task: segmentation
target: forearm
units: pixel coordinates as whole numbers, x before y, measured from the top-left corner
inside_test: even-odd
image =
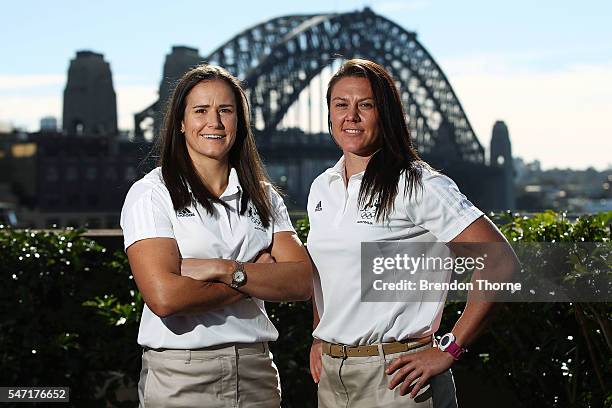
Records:
[[[468,292],[468,300],[461,316],[453,328],[452,332],[455,336],[457,344],[465,347],[473,342],[480,334],[490,319],[496,300],[496,293],[481,289],[478,280],[487,280],[493,282],[510,282],[519,267],[518,260],[512,249],[502,237],[499,242],[477,243],[464,243],[462,247],[460,242],[454,249],[461,255],[484,259],[484,268],[474,270],[471,281],[474,288]]]
[[[474,288],[468,292],[468,300],[461,316],[456,323],[452,331],[456,338],[456,342],[462,346],[466,346],[474,341],[481,333],[490,319],[493,310],[495,306],[496,293],[479,289],[478,280],[486,279],[493,282],[509,282],[518,266],[518,263],[512,251],[503,247],[503,250],[498,252],[496,256],[490,257],[495,260],[487,262],[485,269],[475,271],[471,280]]]
[[[244,286],[240,287],[240,291],[254,297],[268,301],[298,301],[307,300],[312,295],[312,286],[311,265],[307,260],[300,262],[258,263],[248,263],[244,265],[247,276],[247,282]],[[224,280],[225,283],[231,283],[231,273]]]
[[[247,263],[243,264],[246,275],[246,284],[238,288],[241,292],[265,301],[282,301],[305,300],[311,296],[312,286],[311,266],[309,261],[292,261],[273,263]],[[183,261],[181,268],[182,274],[201,281],[220,282],[227,285],[232,285],[232,275],[237,265],[235,261],[219,259],[189,259]]]
[[[472,343],[481,333],[490,317],[490,312],[494,305],[492,302],[469,300],[467,303],[461,316],[453,327],[452,332],[456,339],[456,343],[464,347]]]
[[[222,283],[216,282],[205,282],[178,275],[169,275],[164,283],[161,287],[147,303],[154,313],[162,317],[166,317],[174,315],[194,314],[203,313],[222,308],[245,298],[244,294]]]

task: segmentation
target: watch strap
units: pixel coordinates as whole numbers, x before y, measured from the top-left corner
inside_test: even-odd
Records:
[[[446,347],[445,351],[452,355],[454,359],[457,360],[461,357],[461,355],[467,351],[466,349],[458,345],[453,341]]]

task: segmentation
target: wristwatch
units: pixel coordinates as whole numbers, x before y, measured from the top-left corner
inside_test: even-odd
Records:
[[[439,350],[447,352],[457,361],[463,353],[467,352],[467,349],[460,346],[455,342],[455,336],[450,332],[442,336],[438,344]]]
[[[246,284],[247,280],[247,276],[244,267],[244,263],[238,261],[234,261],[236,264],[235,268],[232,274],[232,281],[230,285],[233,288],[238,288]]]

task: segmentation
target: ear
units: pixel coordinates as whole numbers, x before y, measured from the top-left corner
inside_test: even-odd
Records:
[[[181,133],[185,133],[185,128],[184,121],[181,121],[181,127],[180,131]]]

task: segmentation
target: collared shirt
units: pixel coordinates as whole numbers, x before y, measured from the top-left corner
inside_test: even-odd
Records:
[[[134,184],[128,192],[121,214],[121,225],[124,235],[125,250],[135,242],[146,238],[163,237],[176,239],[182,258],[197,258],[201,259],[220,258],[247,262],[253,260],[260,251],[269,247],[274,233],[285,231],[294,231],[282,198],[270,185],[262,187],[267,189],[271,200],[274,219],[268,228],[263,227],[256,209],[250,200],[245,215],[240,215],[241,188],[235,169],[231,168],[227,188],[219,198],[228,204],[228,209],[217,203],[213,204],[215,212],[211,217],[199,203],[178,211],[174,210],[171,198],[162,178],[161,168],[156,168]],[[264,302],[254,298],[248,298],[222,308],[200,314],[171,316],[166,318],[161,318],[153,313],[148,306],[144,306],[138,337],[138,344],[152,348],[193,349],[228,343],[249,343],[276,340],[278,333],[266,314]]]
[[[405,194],[405,176],[401,175],[393,210],[386,221],[376,222],[374,207],[359,207],[358,197],[364,172],[351,176],[346,187],[344,180],[344,157],[339,162],[316,178],[311,187],[307,207],[310,223],[307,248],[319,273],[315,275],[314,292],[320,321],[312,336],[329,342],[350,345],[359,345],[393,341],[430,335],[438,329],[444,305],[445,295],[437,302],[361,302],[361,242],[386,241],[421,242],[449,242],[483,214],[458,189],[456,185],[450,178],[427,168],[422,168],[422,189],[417,188],[412,195]]]

